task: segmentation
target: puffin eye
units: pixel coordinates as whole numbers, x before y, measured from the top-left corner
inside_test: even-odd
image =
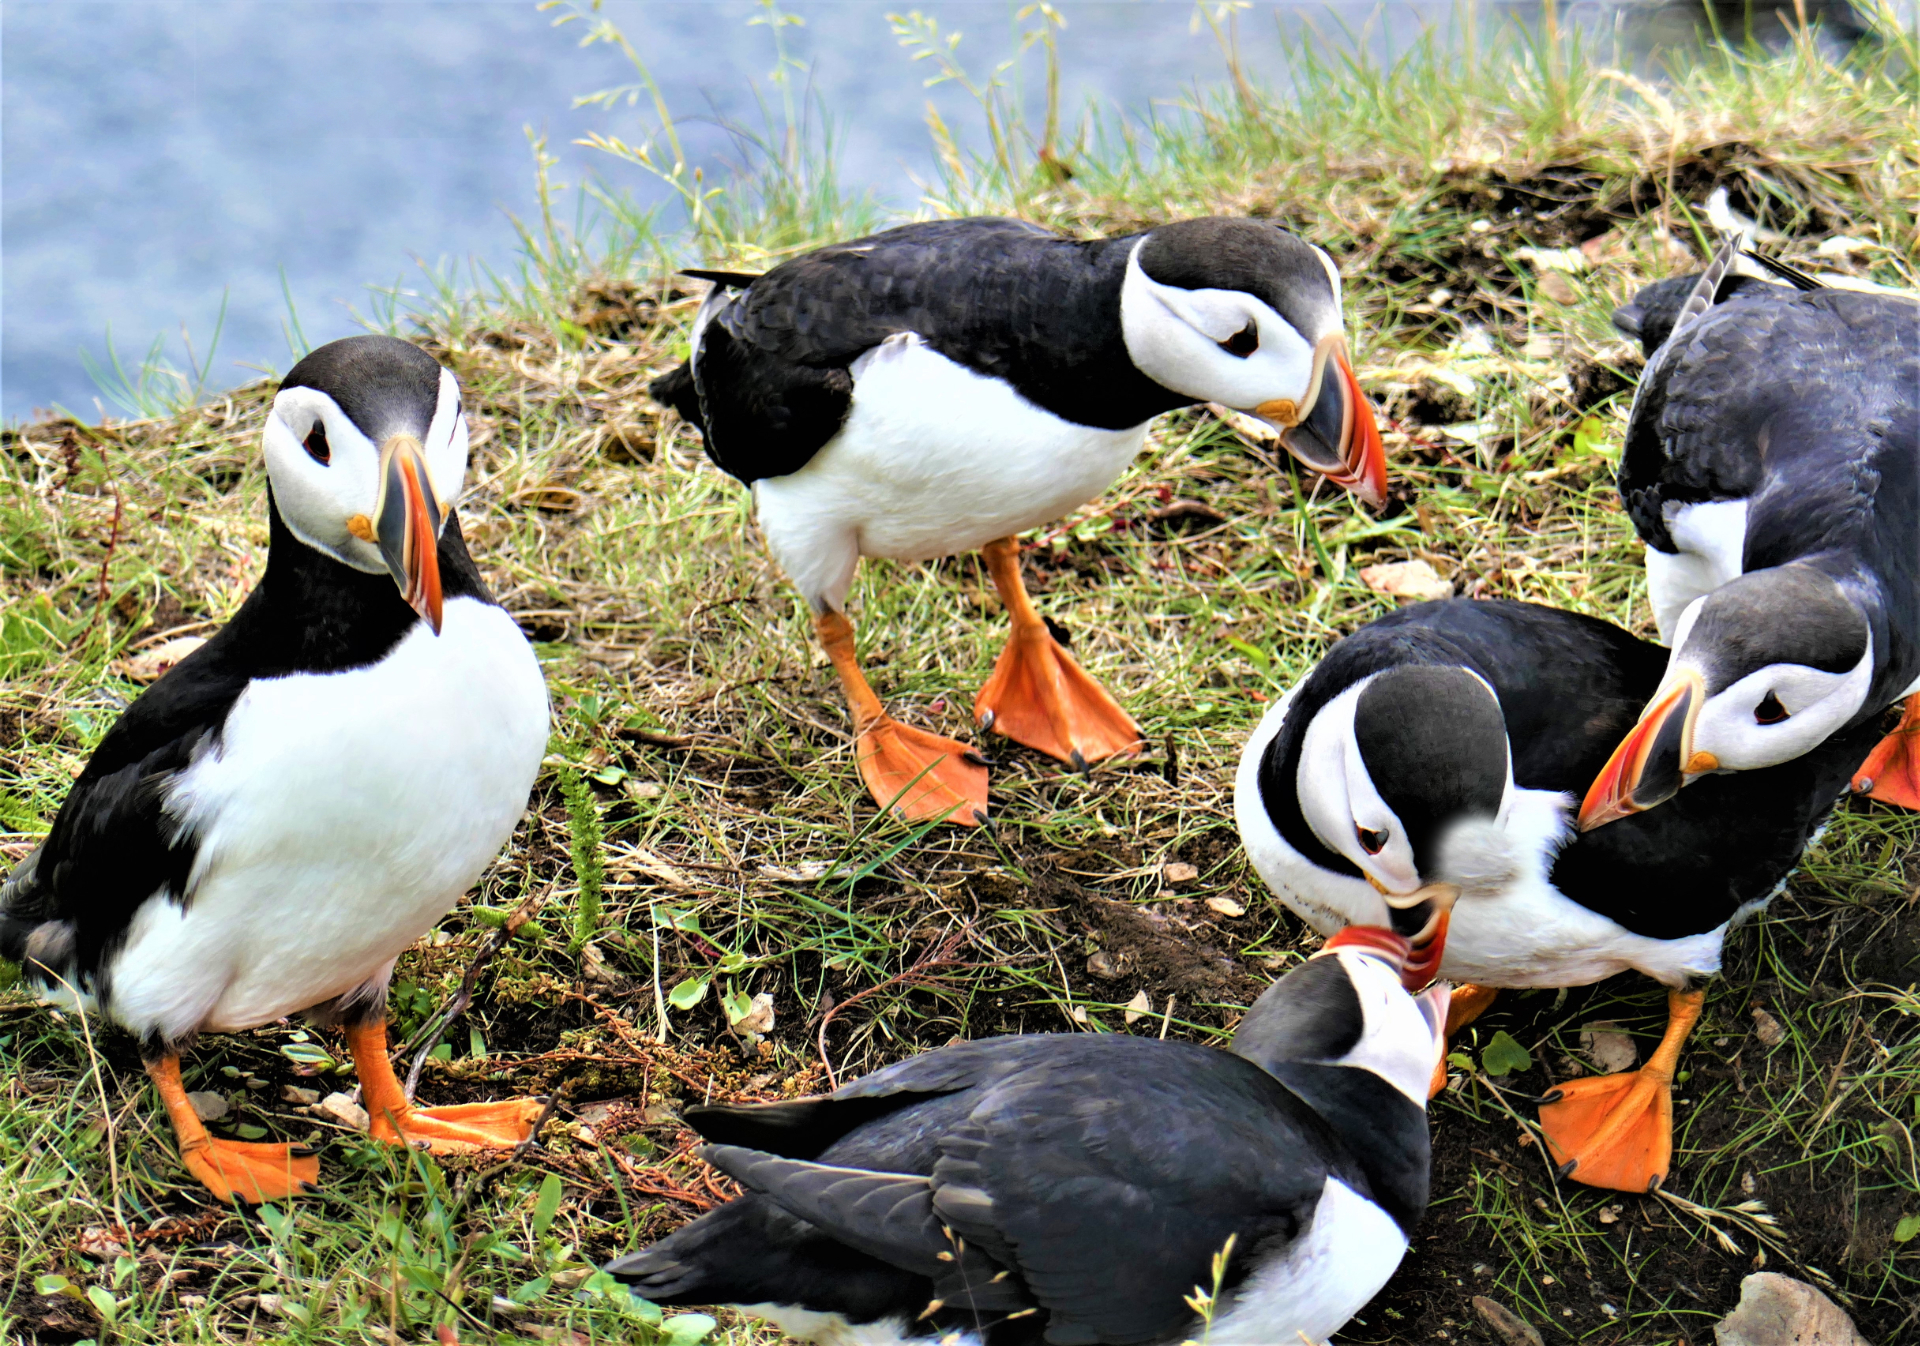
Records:
[[[1770,691],[1756,708],[1754,713],[1756,722],[1763,725],[1775,724],[1789,719],[1789,713],[1774,692]]]
[[[1218,344],[1228,353],[1236,357],[1244,359],[1252,355],[1260,347],[1256,321],[1250,319],[1244,328]]]
[[[1370,855],[1377,855],[1389,841],[1389,832],[1385,830],[1374,830],[1356,826],[1356,835],[1363,849]]]
[[[330,450],[323,420],[316,420],[303,442],[303,446],[307,452],[316,462],[326,466],[330,461]]]

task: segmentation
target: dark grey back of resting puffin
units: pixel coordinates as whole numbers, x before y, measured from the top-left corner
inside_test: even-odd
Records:
[[[1230,1233],[1237,1235],[1229,1289],[1308,1224],[1329,1175],[1382,1204],[1408,1228],[1426,1204],[1427,1144],[1422,1110],[1368,1071],[1282,1062],[1298,1079],[1293,1089],[1239,1056],[1190,1044],[1108,1035],[1037,1035],[955,1044],[874,1074],[825,1098],[751,1107],[689,1109],[687,1122],[728,1150],[714,1151],[731,1167],[756,1152],[755,1181],[828,1182],[847,1170],[927,1176],[955,1202],[930,1215],[922,1188],[903,1184],[897,1198],[876,1178],[864,1228],[885,1247],[886,1259],[850,1251],[847,1234],[830,1239],[755,1191],[613,1266],[638,1294],[663,1304],[782,1303],[847,1314],[855,1322],[898,1316],[921,1332],[987,1328],[988,1342],[1150,1342],[1176,1335],[1192,1317],[1181,1297],[1209,1278],[1208,1261]],[[959,1272],[942,1270],[953,1262],[946,1226],[967,1240]],[[775,1155],[837,1167],[825,1170],[779,1163]],[[1302,1098],[1303,1091],[1335,1118],[1331,1123]]]
[[[1296,692],[1285,723],[1262,757],[1259,778],[1263,801],[1284,839],[1311,862],[1332,872],[1358,877],[1358,868],[1320,843],[1302,817],[1294,787],[1305,727],[1319,707],[1373,671],[1415,663],[1470,667],[1495,688],[1507,726],[1516,785],[1566,793],[1576,805],[1659,686],[1670,652],[1608,623],[1570,612],[1510,601],[1457,599],[1402,607],[1337,643]],[[1550,879],[1565,896],[1639,934],[1667,940],[1714,929],[1745,903],[1764,897],[1789,874],[1879,734],[1870,721],[1835,735],[1813,751],[1777,767],[1703,777],[1660,806],[1572,837],[1554,860]]]

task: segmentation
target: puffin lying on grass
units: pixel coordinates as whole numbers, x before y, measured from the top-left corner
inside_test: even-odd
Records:
[[[297,1012],[344,1026],[376,1137],[445,1150],[516,1144],[529,1133],[540,1099],[416,1110],[404,1095],[386,1054],[385,1001],[394,961],[473,885],[522,816],[548,740],[548,702],[540,667],[516,624],[487,594],[450,507],[466,472],[468,436],[455,377],[417,347],[382,335],[325,344],[295,365],[276,395],[264,431],[270,540],[266,573],[230,623],[139,696],[100,742],[40,845],[0,885],[0,951],[57,1000],[91,1002],[136,1036],[190,1172],[222,1200],[278,1200],[317,1182],[319,1161],[304,1147],[217,1139],[199,1121],[182,1086],[180,1051],[200,1032],[246,1030]]]
[[[761,1105],[690,1107],[685,1120],[710,1142],[700,1153],[747,1188],[747,1194],[605,1269],[659,1305],[731,1304],[801,1340],[836,1343],[1169,1343],[1202,1338],[1217,1346],[1323,1341],[1369,1301],[1399,1265],[1428,1196],[1427,1080],[1439,1059],[1448,992],[1442,984],[1414,997],[1443,952],[1451,890],[1437,888],[1399,900],[1389,914],[1419,945],[1386,928],[1344,930],[1264,993],[1237,1027],[1230,1051],[1119,1034],[1031,1035],[961,1043],[924,1054],[815,1099]],[[1223,1253],[1210,1328],[1197,1320],[1188,1296],[1212,1292]]]
[[[1657,805],[1709,773],[1769,768],[1880,717],[1893,702],[1908,697],[1903,723],[1857,764],[1853,787],[1891,803],[1920,809],[1920,656],[1920,302],[1905,296],[1825,288],[1799,271],[1727,244],[1684,294],[1676,278],[1648,288],[1614,320],[1646,341],[1661,333],[1635,395],[1619,476],[1620,494],[1647,549],[1648,583],[1657,625],[1673,649],[1669,667],[1637,722],[1586,794],[1579,825],[1588,829]],[[1755,282],[1737,271],[1749,258],[1798,288]]]
[[[974,709],[980,724],[1080,768],[1143,746],[1138,725],[1052,636],[1021,586],[1016,535],[1063,516],[1108,488],[1138,453],[1156,415],[1200,402],[1218,402],[1269,421],[1296,460],[1378,504],[1385,497],[1385,451],[1346,354],[1338,273],[1327,255],[1266,221],[1214,218],[1176,222],[1139,235],[1083,243],[1019,220],[979,218],[913,224],[799,256],[762,275],[690,271],[715,285],[693,321],[688,362],[652,384],[651,394],[701,430],[712,462],[754,489],[756,514],[773,555],[806,598],[854,714],[860,771],[875,800],[909,818],[976,824],[987,819],[987,761],[968,745],[903,725],[888,716],[860,669],[845,603],[860,556],[921,560],[979,549],[1012,620],[1013,633]]]
[[[1574,830],[1575,799],[1661,679],[1667,652],[1597,619],[1535,605],[1489,599],[1414,604],[1377,620],[1336,644],[1315,669],[1266,714],[1241,755],[1235,799],[1237,825],[1251,860],[1276,896],[1319,931],[1379,921],[1404,897],[1441,882],[1459,886],[1440,974],[1456,981],[1454,1029],[1486,1007],[1495,988],[1575,987],[1633,968],[1669,987],[1669,1024],[1659,1048],[1637,1072],[1561,1083],[1541,1111],[1542,1128],[1565,1173],[1589,1185],[1643,1192],[1667,1177],[1671,1152],[1671,1079],[1682,1044],[1698,1018],[1705,994],[1694,984],[1718,972],[1727,928],[1778,891],[1824,823],[1876,732],[1871,724],[1854,725],[1775,768],[1708,777],[1664,806],[1592,832]]]

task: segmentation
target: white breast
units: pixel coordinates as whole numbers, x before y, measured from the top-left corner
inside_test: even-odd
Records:
[[[1521,874],[1497,891],[1463,893],[1452,914],[1441,975],[1453,981],[1508,988],[1580,986],[1632,969],[1674,986],[1718,972],[1725,927],[1674,941],[1640,936],[1562,895],[1549,880],[1553,859],[1570,838],[1573,800],[1559,793],[1515,788],[1505,827],[1521,860]],[[1390,925],[1390,912],[1382,896],[1362,878],[1332,872],[1309,861],[1282,837],[1267,814],[1258,789],[1259,755],[1278,732],[1293,697],[1291,693],[1265,715],[1242,756],[1235,791],[1236,822],[1250,861],[1277,898],[1320,933],[1327,936],[1347,924]]]
[[[1118,477],[1144,444],[1146,424],[1114,432],[1076,425],[1035,406],[1000,381],[980,375],[932,350],[912,334],[901,334],[862,356],[852,367],[855,394],[844,428],[798,472],[755,483],[758,517],[776,560],[817,609],[842,607],[859,555],[916,560],[956,554],[1055,520],[1100,494]]]
[[[167,806],[198,838],[188,902],[150,901],[140,909],[110,973],[110,1012],[134,1032],[175,1038],[198,1029],[235,1030],[259,1025],[345,993],[377,972],[456,904],[508,838],[525,808],[548,738],[545,682],[530,646],[504,610],[460,597],[447,602],[440,636],[419,624],[378,665],[337,673],[258,680],[250,684],[229,715],[219,743],[180,775]]]
[[[1283,1256],[1259,1268],[1240,1287],[1229,1309],[1215,1317],[1204,1339],[1211,1346],[1274,1346],[1308,1341],[1318,1346],[1344,1325],[1376,1295],[1398,1267],[1409,1245],[1405,1234],[1383,1209],[1331,1176],[1326,1181],[1311,1224],[1287,1248]],[[1188,1336],[1203,1339],[1197,1322]]]
[[[1666,553],[1649,545],[1645,555],[1650,600],[1662,644],[1670,644],[1675,625],[1687,605],[1742,574],[1748,503],[1743,499],[1684,504],[1670,503],[1663,508],[1663,516],[1678,553]]]

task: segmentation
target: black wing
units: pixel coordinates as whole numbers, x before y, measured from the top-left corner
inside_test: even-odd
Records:
[[[1110,428],[1133,426],[1185,402],[1138,373],[1126,355],[1119,320],[1120,279],[1131,247],[1128,238],[1080,244],[1018,219],[966,219],[909,225],[803,255],[769,271],[719,307],[700,331],[691,373],[710,455],[719,467],[746,482],[797,471],[840,429],[852,404],[852,362],[893,336],[912,332],[944,356],[986,375],[1006,380],[1031,401],[1077,423]],[[658,395],[678,396],[678,385],[663,380]]]

